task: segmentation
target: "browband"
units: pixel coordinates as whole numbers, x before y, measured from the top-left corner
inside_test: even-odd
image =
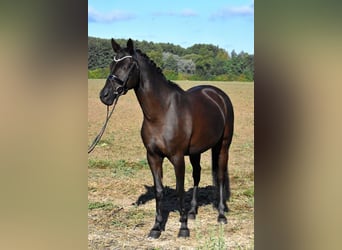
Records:
[[[132,56],[125,56],[119,59],[116,59],[114,55],[113,61],[114,59],[115,62],[119,62],[127,58],[132,58]]]

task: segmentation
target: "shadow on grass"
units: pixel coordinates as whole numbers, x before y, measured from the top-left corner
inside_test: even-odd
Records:
[[[164,187],[163,204],[163,220],[164,218],[163,226],[164,230],[170,212],[178,211],[179,207],[178,198],[176,190],[167,186]],[[216,188],[213,186],[208,186],[204,187],[198,187],[197,199],[197,203],[198,207],[199,207],[211,204],[217,209],[218,204],[216,197]],[[145,204],[147,202],[155,199],[154,187],[145,185],[146,192],[138,197],[138,199],[132,204],[138,206]],[[185,192],[185,207],[188,212],[190,209],[190,205],[193,193],[193,188],[191,188]]]

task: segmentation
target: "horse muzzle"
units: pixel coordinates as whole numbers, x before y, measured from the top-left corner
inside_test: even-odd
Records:
[[[109,90],[108,88],[105,88],[101,90],[100,95],[100,99],[102,103],[108,106],[111,106],[116,98],[118,97],[118,94]]]

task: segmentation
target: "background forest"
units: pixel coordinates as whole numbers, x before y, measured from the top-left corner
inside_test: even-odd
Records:
[[[148,55],[150,59],[154,61],[162,70],[167,79],[172,80],[203,80],[226,81],[254,81],[254,56],[244,52],[236,53],[234,50],[230,53],[223,49],[211,44],[196,44],[190,47],[186,48],[169,43],[156,43],[144,41],[138,41],[134,40],[135,47]],[[113,58],[114,53],[111,47],[110,39],[105,39],[88,37],[88,79],[105,78],[109,75],[109,65]],[[126,47],[127,39],[115,39],[122,47]]]

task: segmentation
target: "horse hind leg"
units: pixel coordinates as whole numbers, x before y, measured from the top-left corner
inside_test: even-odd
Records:
[[[218,143],[212,150],[212,159],[213,181],[215,186],[217,190],[218,198],[218,206],[217,206],[219,214],[218,217],[218,222],[226,224],[228,219],[225,217],[224,213],[229,211],[228,207],[226,203],[230,196],[230,192],[228,172],[228,165],[229,151],[228,153],[229,147],[228,140],[223,139],[222,142]]]
[[[193,194],[191,202],[191,207],[188,213],[188,218],[191,219],[195,219],[196,217],[198,207],[197,204],[197,197],[198,187],[200,180],[201,171],[200,160],[200,154],[196,154],[194,155],[190,155],[190,161],[192,165],[193,169],[193,179],[194,181]]]

